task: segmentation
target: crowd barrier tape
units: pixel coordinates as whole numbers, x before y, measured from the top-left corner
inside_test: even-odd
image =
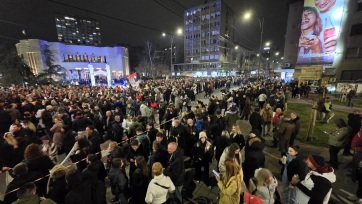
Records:
[[[73,146],[71,150],[68,154],[60,164],[64,166],[64,163],[66,163],[68,159],[69,161],[70,156],[72,156],[77,149],[78,148],[77,141]],[[181,119],[181,114],[179,114],[179,115],[171,119],[166,121],[161,124],[158,124],[157,128],[161,127],[160,126],[172,121],[172,120],[177,119]],[[127,142],[136,138],[138,136],[136,135],[131,137],[126,140],[124,140],[117,144],[119,145],[123,143]],[[75,165],[78,163],[86,160],[86,157],[81,160],[73,163],[73,162],[65,167],[69,168],[73,165]],[[48,174],[44,176],[37,179],[31,182],[36,182],[46,178],[50,176],[50,174]],[[17,188],[4,194],[4,197],[9,194],[14,192],[18,191],[20,187]],[[109,151],[107,150],[102,150],[99,152],[95,153],[96,155],[100,154],[104,151]],[[147,133],[147,131],[144,131],[143,134]],[[2,173],[4,173],[3,171]],[[156,126],[155,127],[156,129]]]

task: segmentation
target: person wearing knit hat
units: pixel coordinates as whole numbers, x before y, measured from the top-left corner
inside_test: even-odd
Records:
[[[214,149],[211,143],[207,140],[207,136],[206,132],[202,131],[199,134],[199,139],[195,144],[193,148],[194,157],[195,171],[195,180],[198,181],[203,180],[206,185],[208,185],[208,176],[202,179],[202,175],[208,175],[209,170],[209,166],[212,161],[213,155],[213,149]],[[204,169],[204,174],[202,174],[201,170],[202,166]]]
[[[296,190],[295,203],[321,204],[327,204],[330,198],[332,190],[332,185],[336,180],[336,176],[334,173],[334,169],[325,164],[325,161],[323,157],[316,155],[309,155],[306,161],[307,166],[309,167],[310,171],[305,177],[304,181],[300,181],[298,176],[294,175],[291,181],[292,185],[297,186]]]

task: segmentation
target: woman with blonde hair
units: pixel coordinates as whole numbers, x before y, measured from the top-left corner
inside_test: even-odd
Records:
[[[62,165],[56,165],[50,170],[50,174],[47,185],[47,193],[48,197],[57,203],[60,204],[64,203],[65,198],[68,192],[67,187],[66,179],[65,178],[68,171],[68,168]]]
[[[237,143],[239,145],[240,149],[244,149],[243,148],[245,145],[245,140],[243,134],[241,132],[239,125],[235,124],[232,125],[232,130],[230,131],[230,135],[231,143]]]
[[[159,204],[164,203],[167,201],[169,193],[173,193],[175,191],[175,187],[173,183],[170,178],[170,177],[164,175],[163,172],[163,167],[161,163],[157,162],[152,165],[152,174],[154,178],[149,183],[146,195],[145,200],[146,203]]]
[[[271,172],[271,171],[265,168],[260,168],[256,170],[255,171],[254,178],[250,179],[249,184],[249,192],[255,192],[255,195],[259,196],[259,197],[263,202],[264,203],[273,204],[275,201],[275,194],[278,183],[276,179]]]
[[[220,179],[220,176],[215,174],[215,179],[216,177],[218,188],[219,186],[220,192],[219,203],[222,204],[226,203],[233,204],[239,204],[240,202],[240,194],[242,190],[243,174],[241,167],[237,165],[235,161],[228,159],[225,162],[226,174],[222,177],[224,178]]]

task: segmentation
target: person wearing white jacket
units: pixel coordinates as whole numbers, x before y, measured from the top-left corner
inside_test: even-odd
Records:
[[[154,177],[150,182],[147,191],[146,195],[145,200],[146,203],[155,204],[161,204],[166,202],[168,198],[168,194],[173,192],[175,191],[175,187],[173,183],[170,178],[170,177],[164,175],[163,172],[163,167],[161,163],[157,162],[153,164],[152,169],[152,173]]]
[[[291,183],[296,186],[296,197],[294,203],[299,204],[328,204],[332,190],[332,185],[336,180],[336,176],[334,172],[333,168],[326,165],[323,157],[316,155],[309,155],[306,161],[307,166],[312,170],[308,173],[303,181],[300,181],[298,177],[293,176]]]

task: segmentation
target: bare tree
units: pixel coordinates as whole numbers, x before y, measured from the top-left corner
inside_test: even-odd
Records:
[[[154,62],[154,61],[156,57],[156,53],[152,43],[148,40],[145,43],[145,52],[147,59],[149,63],[149,66],[146,72],[146,75],[149,76],[151,75],[154,76],[156,75],[151,73],[155,73]]]

